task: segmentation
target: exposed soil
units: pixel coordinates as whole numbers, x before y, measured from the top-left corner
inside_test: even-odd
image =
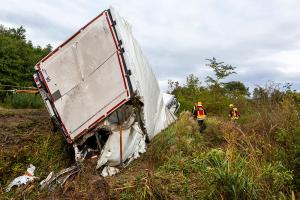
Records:
[[[63,187],[57,186],[53,192],[41,191],[38,184],[40,180],[44,179],[52,171],[59,171],[75,163],[69,151],[69,147],[60,132],[54,133],[52,130],[52,125],[48,114],[46,110],[36,109],[0,109],[0,199],[94,199],[119,199],[123,190],[128,188],[135,187],[135,178],[141,174],[149,173],[154,170],[154,165],[147,157],[147,153],[143,155],[139,159],[134,161],[128,166],[115,176],[104,178],[100,176],[100,172],[95,170],[96,160],[88,160],[83,163],[80,172],[67,181]],[[17,188],[13,188],[11,193],[4,193],[5,187],[16,177],[24,174],[29,163],[33,163],[36,167],[35,175],[41,178],[31,184]]]
[[[6,149],[8,148],[10,149],[23,143],[28,143],[28,139],[30,141],[34,140],[33,135],[41,134],[44,131],[48,131],[51,129],[51,125],[48,113],[44,110],[32,109],[24,109],[12,110],[0,109],[0,135],[1,133],[0,141],[0,146]]]

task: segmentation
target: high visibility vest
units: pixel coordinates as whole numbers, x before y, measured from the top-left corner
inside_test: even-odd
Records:
[[[231,119],[234,120],[239,119],[240,115],[238,109],[235,107],[231,109]]]
[[[203,107],[204,106],[195,106],[196,116],[198,120],[204,120],[206,116],[205,111]]]

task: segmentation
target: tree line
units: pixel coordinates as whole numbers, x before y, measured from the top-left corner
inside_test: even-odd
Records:
[[[26,30],[22,26],[18,28],[7,28],[0,24],[0,85],[26,86],[33,86],[33,80],[32,75],[34,71],[34,67],[37,62],[45,56],[52,50],[52,46],[49,44],[45,47],[38,46],[34,46],[31,41],[26,39]],[[5,89],[10,89],[8,86],[4,87],[0,86],[2,90]]]
[[[287,94],[292,97],[297,104],[300,105],[300,94],[296,91],[292,89],[292,83],[287,83],[283,84],[272,82],[267,83],[265,86],[256,86],[251,94],[248,87],[246,87],[244,83],[240,81],[225,81],[227,77],[233,74],[236,74],[236,67],[226,64],[223,62],[218,62],[216,58],[206,59],[209,62],[205,65],[214,71],[214,76],[207,76],[205,80],[205,86],[196,75],[192,74],[186,77],[186,82],[181,85],[178,81],[170,80],[168,82],[168,93],[175,95],[181,105],[180,111],[186,110],[190,110],[195,102],[202,101],[208,112],[215,114],[226,113],[229,104],[235,104],[239,107],[246,109],[247,105],[254,102],[257,100],[262,100],[266,102],[271,101],[270,103],[275,101],[280,102]]]

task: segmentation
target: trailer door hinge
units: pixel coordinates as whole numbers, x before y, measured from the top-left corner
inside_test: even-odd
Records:
[[[124,48],[120,48],[119,51],[120,53],[124,53],[125,52]]]
[[[127,70],[126,75],[127,76],[131,76],[132,74],[131,70]]]
[[[122,44],[122,40],[119,40],[118,42],[118,46],[121,46]]]

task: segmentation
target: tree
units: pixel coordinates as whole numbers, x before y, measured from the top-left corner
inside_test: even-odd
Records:
[[[33,74],[35,64],[50,52],[52,48],[50,44],[46,48],[42,48],[34,47],[31,41],[26,41],[25,30],[22,26],[16,29],[14,28],[6,28],[0,24],[0,85],[28,86],[32,86],[33,82],[32,74]]]
[[[217,62],[216,58],[214,57],[211,59],[205,59],[211,63],[205,65],[213,69],[216,78],[215,79],[209,76],[206,77],[206,82],[212,85],[216,86],[220,86],[220,80],[221,80],[227,77],[232,74],[233,74],[237,73],[234,71],[236,67],[231,66],[233,65],[227,65],[229,64],[224,65],[224,62]]]
[[[26,34],[25,36],[26,31],[23,26],[20,27],[16,29],[12,28],[9,29],[9,32],[17,38],[23,40],[27,39],[26,38]]]
[[[189,74],[191,75],[187,76],[186,81],[186,87],[190,89],[194,90],[198,88],[199,88],[200,84],[200,82],[199,78],[194,75],[195,74]]]
[[[238,81],[232,81],[230,82],[224,83],[224,88],[227,92],[236,93],[240,95],[248,96],[250,95],[249,92],[249,88],[246,87],[242,82]]]

